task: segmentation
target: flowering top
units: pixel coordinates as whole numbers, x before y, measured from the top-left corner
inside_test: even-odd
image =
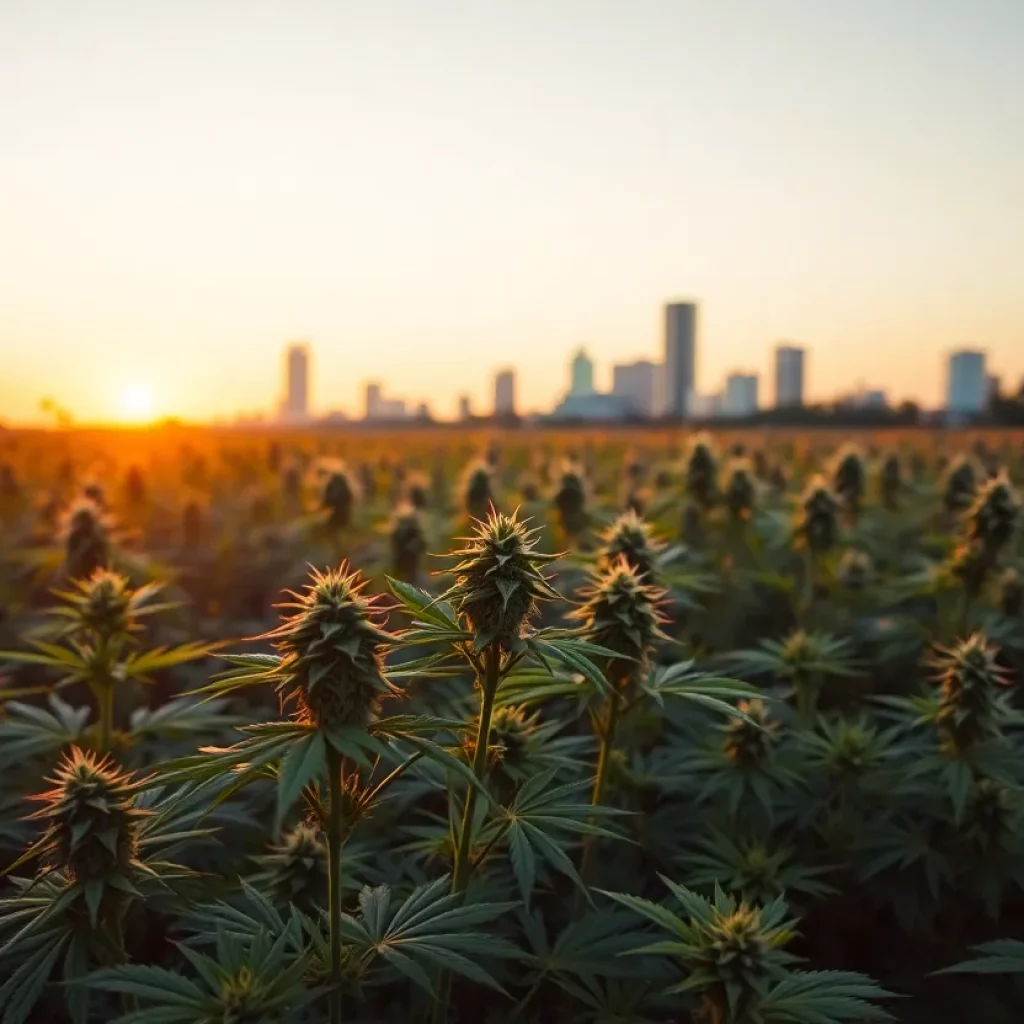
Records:
[[[467,545],[453,553],[462,560],[446,574],[455,575],[456,581],[444,595],[467,620],[470,628],[476,635],[477,649],[496,642],[505,650],[517,650],[529,620],[535,614],[538,600],[559,597],[539,568],[558,556],[536,552],[534,545],[537,530],[530,530],[515,515],[507,516],[492,510],[486,521],[477,521],[475,535],[464,539]]]

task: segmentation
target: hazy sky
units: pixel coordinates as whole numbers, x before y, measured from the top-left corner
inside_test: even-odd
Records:
[[[770,398],[770,347],[781,338],[809,345],[811,392],[825,397],[860,380],[934,403],[942,392],[944,351],[966,344],[987,347],[996,370],[1015,380],[1024,367],[1024,0],[293,0],[277,3],[248,0],[0,0],[0,418],[31,419],[47,394],[82,419],[116,417],[126,388],[151,388],[159,412],[192,418],[273,406],[278,396],[284,342],[308,337],[315,351],[314,406],[356,410],[368,376],[448,414],[462,389],[489,406],[492,370],[511,360],[520,368],[520,398],[531,407],[549,403],[564,389],[570,351],[585,342],[599,363],[598,384],[609,382],[611,361],[659,354],[663,301],[680,295],[701,302],[698,386],[709,391],[734,367],[762,372],[762,397]]]

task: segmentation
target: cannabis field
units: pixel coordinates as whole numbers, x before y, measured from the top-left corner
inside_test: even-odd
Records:
[[[0,1022],[167,1024],[550,1022],[749,1024],[1019,1022],[1024,1014],[1024,551],[1016,486],[1024,479],[1024,441],[1011,434],[784,435],[683,433],[219,432],[171,430],[0,434]]]

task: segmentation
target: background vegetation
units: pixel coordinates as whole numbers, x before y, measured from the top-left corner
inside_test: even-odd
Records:
[[[722,1024],[852,1021],[1017,1021],[1024,1012],[1021,789],[1024,776],[1019,687],[1024,656],[1024,580],[1016,482],[1024,471],[1023,438],[1009,433],[841,435],[760,430],[708,437],[671,431],[597,433],[233,433],[168,429],[148,432],[4,433],[0,446],[0,1021],[144,1022],[701,1021]]]

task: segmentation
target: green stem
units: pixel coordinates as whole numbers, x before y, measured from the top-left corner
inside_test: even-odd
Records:
[[[603,727],[600,734],[600,746],[591,800],[591,807],[601,806],[604,802],[610,765],[614,749],[615,737],[620,714],[620,696],[616,690],[609,695],[606,704],[607,711]],[[584,839],[583,852],[580,869],[580,877],[584,887],[588,885],[594,869],[594,859],[596,852],[596,837],[588,834]],[[576,907],[578,913],[582,908],[583,890],[577,893]],[[596,818],[591,818],[591,824],[595,823]]]
[[[472,768],[475,778],[482,783],[486,774],[492,713],[500,674],[500,647],[494,642],[487,649],[475,754]],[[466,796],[458,847],[455,858],[452,887],[454,893],[464,892],[468,884],[471,868],[472,826],[477,794],[477,787],[470,787]]]
[[[328,745],[327,759],[329,806],[329,815],[327,840],[329,868],[328,889],[330,948],[330,975],[331,979],[330,1012],[330,1024],[339,1024],[342,1020],[342,945],[341,924],[342,906],[341,861],[343,841],[343,814],[342,779],[343,764],[341,755]]]
[[[486,774],[493,707],[500,678],[501,652],[499,643],[493,642],[486,650],[482,686],[481,705],[474,758],[472,768],[475,778],[482,783]],[[477,790],[475,786],[471,786],[467,791],[453,869],[452,892],[456,894],[465,893],[472,870],[472,832]],[[444,971],[439,981],[437,1001],[434,1006],[433,1024],[446,1024],[449,1018],[449,1008],[451,992],[451,974]]]
[[[111,739],[113,730],[114,704],[114,685],[110,682],[106,681],[94,686],[94,692],[97,704],[98,724],[98,747],[101,753],[109,753],[111,749]]]

